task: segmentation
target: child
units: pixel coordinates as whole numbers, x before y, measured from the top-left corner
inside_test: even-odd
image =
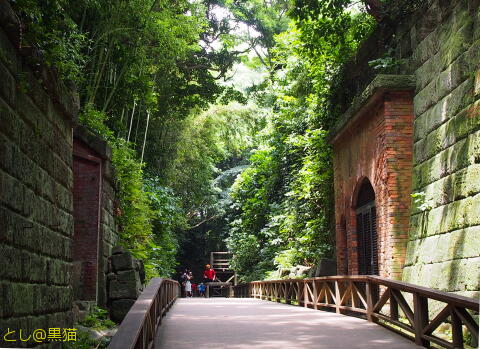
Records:
[[[206,285],[204,283],[200,283],[198,286],[198,290],[201,297],[205,297],[205,295]]]

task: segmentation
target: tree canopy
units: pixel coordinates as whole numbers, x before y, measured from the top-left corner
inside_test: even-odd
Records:
[[[46,62],[64,79],[73,81],[77,86],[81,102],[80,122],[107,140],[112,147],[121,204],[121,242],[145,262],[149,276],[171,276],[177,266],[202,265],[211,249],[228,249],[234,253],[233,266],[243,280],[263,279],[277,267],[298,264],[313,265],[319,258],[332,256],[333,244],[331,151],[325,136],[341,111],[332,99],[342,77],[342,68],[377,24],[395,15],[387,1],[367,0],[362,2],[346,0],[313,1],[305,0],[135,0],[131,1],[81,0],[74,3],[62,0],[14,0],[13,4],[24,26],[23,46],[35,45],[42,53]],[[234,73],[240,69],[249,71],[257,80],[246,87],[234,84],[243,77]]]

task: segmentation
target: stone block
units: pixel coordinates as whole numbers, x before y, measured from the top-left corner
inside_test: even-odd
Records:
[[[336,275],[337,271],[336,268],[336,264],[335,260],[329,259],[321,259],[318,263],[316,268],[315,275],[316,277],[323,276],[329,276]]]
[[[0,254],[2,257],[2,267],[0,270],[0,280],[23,280],[22,267],[22,263],[21,265],[23,251],[19,249],[3,244],[0,244]]]
[[[62,285],[67,286],[72,278],[71,271],[71,264],[66,262],[55,259],[48,259],[47,276],[47,280],[49,284]]]
[[[145,284],[145,279],[146,277],[144,264],[142,260],[137,260],[138,264],[138,269],[141,285]]]
[[[480,71],[477,71],[475,75],[475,79],[474,94],[476,96],[480,95]],[[477,112],[480,113],[479,109],[475,108],[475,111],[479,111]]]
[[[5,136],[0,133],[0,168],[4,169],[7,173],[12,174],[13,174],[14,170],[14,159],[13,161],[14,145]],[[1,119],[0,122],[1,124]]]
[[[119,250],[118,249],[114,247],[113,254],[111,258],[112,264],[114,271],[119,271],[131,269],[134,269],[134,260],[130,253],[126,252],[121,254],[115,253]]]
[[[113,280],[116,280],[116,274],[114,273],[108,273],[107,276],[107,281],[109,282]]]
[[[2,194],[0,197],[0,202],[2,202],[7,206],[18,212],[22,212],[24,204],[24,185],[14,178],[4,172],[0,172],[0,191]]]
[[[140,291],[135,287],[137,286],[133,284],[131,285],[127,285],[118,281],[119,280],[112,280],[109,284],[109,299],[135,299],[139,297]]]
[[[298,265],[296,269],[295,276],[303,276],[308,275],[308,273],[311,268],[306,266]]]
[[[413,191],[422,191],[425,186],[472,164],[477,162],[478,158],[480,162],[480,131],[478,131],[459,141],[452,146],[438,154],[432,158],[414,167],[413,176]]]
[[[5,208],[0,206],[0,222],[3,222],[0,225],[0,243],[10,244],[13,242],[14,236],[14,232],[16,232],[14,220],[14,214],[10,211]],[[0,170],[0,183],[2,175]]]
[[[472,108],[466,108],[452,119],[445,123],[435,130],[430,133],[427,137],[414,144],[414,151],[415,163],[418,164],[426,161],[451,146],[465,138],[474,130],[480,128],[480,117],[470,117],[469,112]],[[480,101],[478,104],[478,108],[480,108]]]
[[[0,30],[0,61],[2,61],[12,74],[12,75],[16,75],[17,71],[19,68],[19,58],[16,50],[7,36],[3,30]]]
[[[141,289],[140,277],[138,271],[134,270],[128,270],[126,271],[120,271],[116,273],[116,280],[122,283],[124,283],[130,285],[135,285],[136,289]]]
[[[14,78],[12,75],[4,65],[0,63],[0,75],[2,78],[2,83],[0,86],[0,98],[3,98],[13,109],[16,105],[16,83]]]
[[[121,300],[116,300],[112,302],[110,309],[110,316],[112,320],[118,323],[120,323],[124,318],[135,302],[135,300],[131,299],[119,299]]]
[[[31,281],[31,282],[42,283],[48,282],[48,268],[47,259],[43,256],[25,251],[23,251],[22,258],[22,275],[24,275],[25,279]]]
[[[117,273],[116,279],[111,280],[109,284],[109,299],[136,299],[140,295],[142,286],[140,280],[139,274],[134,270],[130,270],[126,271],[122,271]]]

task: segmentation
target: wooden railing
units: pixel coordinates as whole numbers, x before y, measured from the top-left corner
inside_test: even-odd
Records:
[[[179,286],[178,282],[170,279],[154,278],[150,282],[125,317],[109,346],[110,349],[134,349],[154,348],[156,333],[162,318],[169,309],[179,295]]]
[[[251,297],[297,305],[317,309],[330,308],[341,314],[365,316],[369,321],[377,323],[412,340],[417,344],[427,347],[432,343],[445,348],[464,348],[465,334],[469,332],[471,345],[478,346],[479,334],[479,324],[473,319],[479,313],[479,300],[434,290],[402,282],[374,276],[334,276],[316,278],[263,281],[258,281],[234,286],[234,297]],[[451,329],[451,338],[434,333],[443,324]]]

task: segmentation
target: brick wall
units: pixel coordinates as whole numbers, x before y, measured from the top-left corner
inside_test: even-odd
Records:
[[[72,120],[78,108],[75,99],[75,95],[42,66],[34,65],[35,70],[28,64],[24,52],[17,49],[18,33],[15,29],[16,19],[12,14],[6,2],[2,2],[0,12],[0,213],[0,346],[20,346],[19,342],[3,342],[5,331],[9,327],[17,332],[11,336],[18,337],[21,328],[24,336],[39,328],[46,329],[50,327],[71,327],[73,322],[71,310],[72,300],[72,289],[70,285],[72,252],[71,245],[73,232],[72,171]],[[8,27],[8,35],[3,26]],[[46,93],[45,84],[49,87]]]
[[[101,191],[102,163],[102,159],[77,139],[74,139],[74,157],[73,162],[74,184],[74,225],[73,248],[73,257],[74,269],[73,286],[75,299],[90,301],[96,301],[97,297],[98,264],[99,250],[99,223]]]
[[[408,91],[381,91],[369,97],[368,106],[355,113],[355,119],[350,122],[338,133],[333,141],[334,157],[336,230],[337,252],[337,269],[339,273],[359,274],[357,223],[355,209],[359,189],[364,180],[368,179],[374,189],[377,223],[379,275],[400,279],[405,255],[406,244],[408,236],[408,223],[410,203],[412,160],[412,134],[413,116],[412,93]]]
[[[115,201],[115,190],[111,160],[111,150],[106,142],[83,127],[77,126],[74,132],[74,211],[75,223],[74,246],[74,287],[76,300],[95,301],[97,305],[104,307],[107,305],[107,285],[106,276],[108,272],[108,258],[111,254],[112,247],[118,241],[117,226],[114,215]]]

